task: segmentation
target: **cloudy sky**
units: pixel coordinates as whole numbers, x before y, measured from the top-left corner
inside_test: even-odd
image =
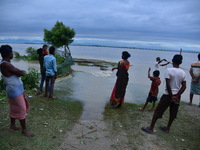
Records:
[[[28,39],[33,40],[37,39],[42,40],[44,35],[43,28],[51,29],[57,21],[62,21],[65,25],[75,29],[76,33],[75,42],[78,43],[103,44],[113,46],[124,46],[157,48],[188,49],[200,50],[200,0],[0,0],[0,39]]]

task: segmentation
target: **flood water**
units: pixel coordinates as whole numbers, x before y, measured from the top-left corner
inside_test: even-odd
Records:
[[[99,47],[77,46],[70,46],[73,58],[77,58],[94,59],[103,60],[113,62],[118,62],[121,58],[121,52],[125,50],[128,51],[132,55],[129,59],[131,66],[129,70],[129,82],[127,88],[125,99],[125,102],[140,104],[143,104],[145,101],[149,91],[151,83],[147,76],[147,72],[149,67],[151,67],[153,71],[156,57],[164,58],[170,61],[177,52],[157,51],[143,50],[131,49],[115,48]],[[99,67],[85,66],[81,66],[75,65],[71,67],[75,70],[75,71],[70,78],[65,79],[61,82],[57,82],[55,86],[55,91],[63,91],[58,95],[63,99],[74,99],[83,102],[84,106],[84,110],[91,110],[98,115],[103,112],[105,104],[108,102],[114,85],[116,80],[116,71],[112,72],[110,67],[107,71],[102,71]],[[192,62],[197,61],[197,57],[198,53],[183,53],[184,60],[181,66],[184,68],[187,75],[187,88],[182,97],[182,101],[189,102],[190,84],[191,78],[188,71]],[[30,66],[39,70],[39,64],[36,62],[32,63],[21,60],[13,60],[13,64],[22,69],[27,70]],[[160,67],[160,76],[162,83],[159,88],[160,88],[159,97],[163,94],[165,88],[164,79],[164,73],[166,68],[171,67],[170,63],[169,65],[164,67]],[[23,46],[30,47],[26,45],[21,45],[21,49],[18,49],[20,46],[16,44],[12,45],[13,49],[23,54],[22,49]],[[82,118],[94,117],[95,115],[91,114],[90,111],[84,111]],[[195,95],[193,100],[194,104],[199,104],[199,96]],[[36,49],[42,46],[41,45],[32,45],[32,47],[35,46]]]

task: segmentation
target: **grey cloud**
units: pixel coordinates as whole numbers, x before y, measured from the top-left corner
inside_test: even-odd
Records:
[[[200,20],[199,16],[200,12],[199,8],[200,4],[200,0],[166,0],[168,1],[152,0],[145,1],[137,0],[94,0],[75,0],[71,1],[67,0],[42,0],[44,1],[36,0],[17,0],[13,1],[9,0],[0,0],[0,7],[1,11],[0,18],[0,35],[10,34],[10,32],[19,36],[24,34],[24,33],[43,35],[43,29],[48,28],[49,29],[53,27],[56,21],[62,21],[64,24],[73,28],[77,31],[77,36],[80,35],[96,37],[122,38],[125,39],[142,39],[146,40],[151,38],[154,39],[159,39],[163,38],[163,40],[176,38],[178,39],[193,40],[197,41],[200,40]]]

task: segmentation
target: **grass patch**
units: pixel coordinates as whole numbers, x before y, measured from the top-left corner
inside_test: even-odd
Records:
[[[9,111],[9,107],[8,103],[4,101],[0,103],[0,149],[19,150],[30,150],[49,149],[54,150],[52,149],[57,149],[67,132],[67,131],[71,130],[76,121],[79,119],[82,112],[82,104],[77,101],[68,101],[70,100],[65,101],[57,99],[49,99],[42,96],[35,96],[27,98],[30,103],[30,107],[29,112],[27,118],[27,128],[33,133],[37,135],[32,138],[28,138],[22,135],[21,131],[10,132],[8,131],[10,123]],[[17,121],[17,126],[20,123]]]
[[[113,145],[113,147],[117,147],[116,149],[124,148],[131,149],[137,149],[135,150],[144,149],[151,149],[174,150],[190,150],[188,149],[195,150],[200,149],[200,145],[199,141],[200,137],[200,130],[199,126],[200,122],[200,109],[196,105],[188,106],[182,103],[179,109],[177,120],[174,121],[172,125],[170,134],[167,134],[159,130],[158,127],[162,125],[167,125],[168,120],[169,116],[169,110],[166,111],[163,116],[163,119],[159,119],[156,124],[154,130],[156,130],[156,133],[151,135],[141,131],[141,127],[145,127],[149,126],[153,115],[154,114],[146,110],[142,112],[138,111],[139,105],[125,103],[121,109],[111,109],[107,107],[105,108],[104,117],[105,122],[107,123],[109,132],[111,132],[112,138],[119,136],[120,139],[128,139],[123,144],[119,145]],[[150,108],[150,104],[148,107]]]

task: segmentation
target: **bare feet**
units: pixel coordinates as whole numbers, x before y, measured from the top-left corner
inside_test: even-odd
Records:
[[[152,129],[149,128],[151,127],[142,127],[141,130],[147,133],[152,134],[154,133]]]
[[[18,127],[15,125],[13,126],[11,126],[9,130],[11,132],[18,130],[22,129],[20,128],[22,127]]]
[[[34,137],[35,135],[32,133],[26,130],[23,130],[22,133],[24,136],[30,137]]]
[[[138,110],[142,111],[146,110],[143,108],[138,108]]]
[[[152,108],[148,110],[150,111],[148,112],[152,112],[156,109]]]
[[[165,126],[160,126],[159,129],[164,132],[168,134],[169,134],[169,129]]]
[[[49,98],[53,99],[57,99],[56,98],[55,96],[49,96]]]
[[[191,105],[193,104],[190,102],[188,103],[185,104],[192,106]]]

